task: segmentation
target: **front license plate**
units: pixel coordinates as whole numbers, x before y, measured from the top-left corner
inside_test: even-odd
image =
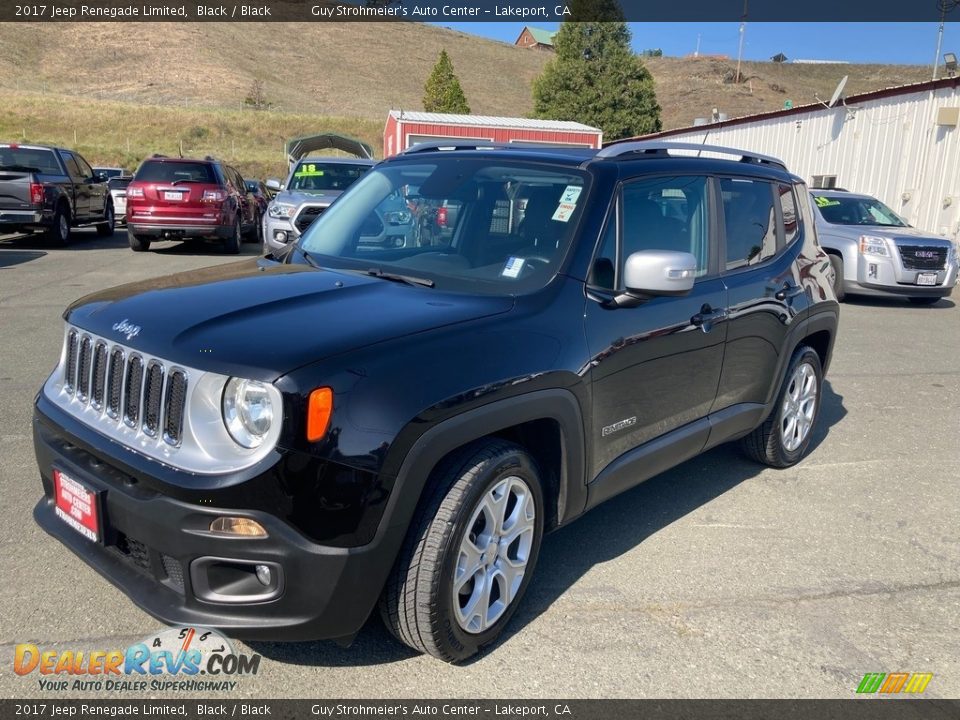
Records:
[[[922,286],[935,286],[937,283],[937,273],[919,273],[916,280],[916,284]]]
[[[182,201],[184,193],[175,191],[164,191],[164,200],[171,201]]]
[[[85,537],[95,542],[100,541],[101,533],[97,493],[90,489],[85,485],[59,470],[54,468],[53,475],[55,490],[55,512],[58,517],[75,530]]]

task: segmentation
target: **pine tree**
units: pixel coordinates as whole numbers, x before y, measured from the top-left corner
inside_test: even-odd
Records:
[[[659,131],[662,126],[652,76],[630,47],[630,32],[617,8],[606,0],[591,3],[580,0],[575,6],[582,16],[592,18],[620,17],[619,21],[564,22],[554,39],[556,57],[548,63],[542,75],[535,80],[533,89],[535,117],[548,119],[579,121],[603,130],[605,138],[611,140]]]
[[[442,50],[430,76],[426,81],[423,102],[425,111],[460,114],[470,114],[470,109],[459,81],[454,71],[453,66],[445,50]]]

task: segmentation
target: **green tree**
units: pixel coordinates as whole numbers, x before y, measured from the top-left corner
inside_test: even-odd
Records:
[[[425,85],[423,103],[425,111],[432,112],[463,114],[470,114],[470,109],[459,81],[454,71],[452,63],[445,50],[442,50],[437,61]]]
[[[546,119],[579,121],[603,130],[606,139],[612,140],[659,131],[662,127],[652,76],[630,47],[630,31],[623,21],[587,22],[568,21],[563,23],[554,40],[556,57],[549,62],[542,75],[535,80],[533,88],[535,116]],[[581,0],[574,7],[574,17],[600,18],[622,16],[616,6],[604,0],[591,3]]]

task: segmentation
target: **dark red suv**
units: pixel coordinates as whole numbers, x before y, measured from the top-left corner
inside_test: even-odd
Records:
[[[241,242],[260,240],[256,201],[249,193],[242,177],[234,168],[212,158],[199,160],[153,156],[141,164],[127,190],[127,221],[130,248],[135,251],[147,251],[153,239],[219,239],[228,253],[239,254]]]

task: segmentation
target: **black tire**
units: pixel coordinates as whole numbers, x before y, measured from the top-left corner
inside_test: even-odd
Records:
[[[97,236],[104,237],[112,236],[114,232],[115,222],[114,208],[112,202],[108,202],[105,209],[105,221],[96,225]]]
[[[936,304],[942,298],[938,297],[921,296],[919,297],[909,297],[909,302],[916,305],[925,306],[930,306]]]
[[[431,476],[380,601],[381,614],[388,628],[397,639],[416,650],[449,662],[458,662],[472,656],[499,636],[521,601],[534,570],[543,532],[544,504],[536,463],[527,452],[515,444],[497,439],[488,439],[471,443],[444,460]],[[516,483],[509,478],[519,478],[533,503],[534,513],[530,538],[523,575],[515,592],[497,619],[485,629],[469,632],[462,627],[456,611],[467,594],[454,592],[455,574],[462,544],[469,533],[476,532],[479,540],[487,530],[480,503],[505,483]],[[500,547],[490,540],[478,561],[476,573],[492,568],[494,578],[502,560]],[[525,500],[518,510],[517,497],[508,489],[504,508],[511,517],[528,506]],[[475,585],[477,574],[470,574],[471,579],[462,586],[475,595],[483,592],[483,588]],[[505,553],[515,552],[520,540],[502,546]],[[495,547],[492,563],[484,565],[484,558]],[[494,603],[503,598],[498,589]]]
[[[819,414],[822,396],[822,371],[819,355],[809,346],[802,345],[796,349],[789,365],[773,410],[763,424],[741,440],[741,446],[746,455],[757,462],[773,467],[782,468],[790,467],[799,461],[805,453],[813,436]],[[813,371],[816,393],[808,430],[799,445],[789,449],[785,443],[785,412],[787,408],[785,400],[795,381],[796,374],[801,365],[806,365]]]
[[[229,254],[239,254],[241,250],[241,245],[243,241],[241,224],[239,216],[235,220],[234,228],[232,236],[228,238],[224,241],[224,251]]]
[[[140,237],[136,236],[132,231],[128,230],[128,240],[130,248],[135,252],[144,252],[149,250],[151,242],[150,238]]]
[[[255,243],[262,244],[263,237],[262,224],[262,217],[258,214],[256,217],[254,225],[243,237],[243,241],[247,243]]]
[[[55,212],[52,227],[50,230],[51,237],[57,244],[65,246],[69,243],[71,234],[71,216],[69,208],[63,204],[59,204]]]
[[[843,271],[844,267],[842,257],[830,254],[829,258],[834,272],[834,290],[837,301],[842,303],[845,299],[845,293],[843,275]]]

